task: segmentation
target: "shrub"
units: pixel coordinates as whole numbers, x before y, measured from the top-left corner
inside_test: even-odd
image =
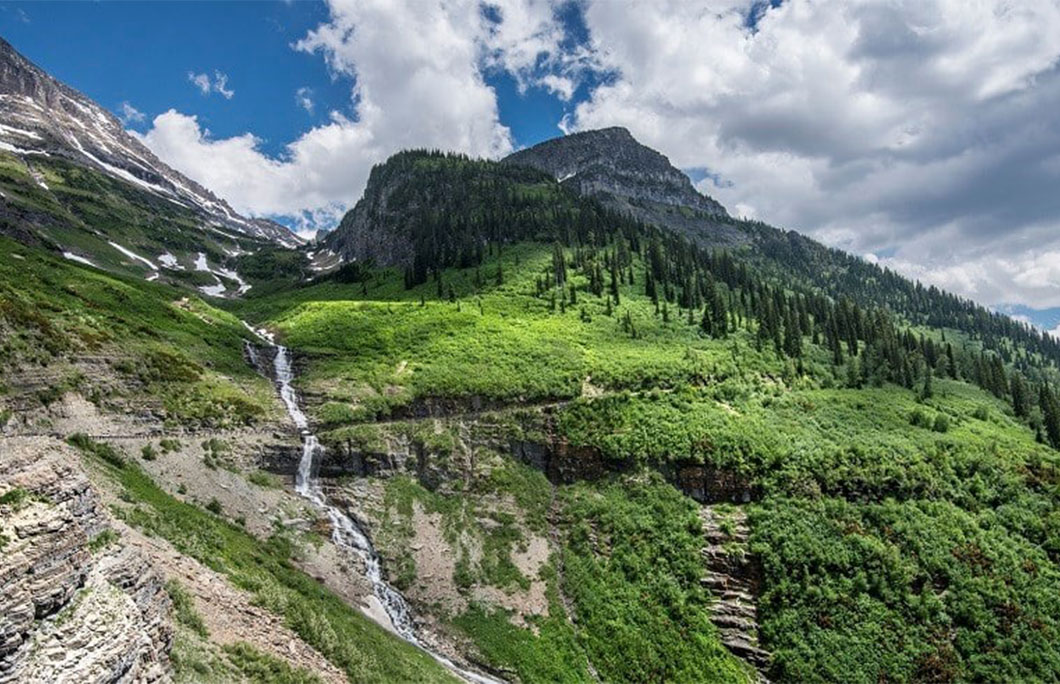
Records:
[[[207,510],[217,515],[221,515],[223,510],[222,505],[216,497],[213,497],[206,506]]]
[[[68,438],[67,442],[84,453],[95,457],[116,468],[120,469],[125,467],[125,462],[123,457],[110,445],[93,440],[83,433],[76,433]]]
[[[196,612],[192,597],[177,580],[172,579],[165,582],[165,588],[173,603],[174,615],[178,623],[183,625],[203,638],[208,638],[208,631],[200,615]]]
[[[118,540],[119,536],[113,529],[107,528],[93,538],[88,545],[90,550],[94,553],[100,551]]]
[[[160,447],[164,453],[176,452],[182,450],[183,445],[179,440],[171,438],[165,438],[160,441]]]
[[[944,433],[949,430],[949,418],[944,414],[941,413],[937,414],[933,423],[932,428],[935,432]]]
[[[158,453],[151,444],[147,444],[142,447],[141,451],[141,455],[144,461],[152,461],[156,460]]]
[[[6,492],[2,495],[0,495],[0,505],[9,505],[18,508],[29,498],[29,492],[25,489],[21,487],[17,487]]]

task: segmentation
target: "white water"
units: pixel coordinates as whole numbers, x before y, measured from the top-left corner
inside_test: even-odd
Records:
[[[369,539],[355,521],[340,509],[328,502],[317,479],[313,475],[316,459],[324,450],[310,430],[307,418],[299,405],[297,395],[292,385],[294,375],[289,349],[243,323],[276,350],[274,361],[274,380],[282,401],[301,435],[303,450],[296,475],[295,491],[326,513],[332,524],[332,541],[337,547],[351,551],[363,561],[365,573],[373,588],[374,598],[378,601],[389,624],[383,624],[404,640],[422,649],[444,666],[466,681],[476,684],[502,684],[502,681],[462,669],[449,659],[427,647],[417,636],[410,609],[403,596],[383,579],[380,559]],[[260,370],[258,350],[248,343],[247,352],[253,365]]]

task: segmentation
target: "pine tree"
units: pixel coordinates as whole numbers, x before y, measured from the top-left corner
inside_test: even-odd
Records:
[[[1015,415],[1020,418],[1026,418],[1029,414],[1029,398],[1027,394],[1026,386],[1020,373],[1014,371],[1011,378],[1010,388],[1013,410]]]

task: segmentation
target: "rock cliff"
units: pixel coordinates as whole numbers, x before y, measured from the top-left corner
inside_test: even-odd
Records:
[[[544,171],[580,194],[597,198],[610,208],[647,222],[673,229],[701,242],[712,243],[733,243],[746,241],[747,237],[727,224],[727,211],[718,201],[697,191],[686,174],[675,168],[665,156],[637,141],[626,128],[613,127],[576,133],[553,139],[514,153],[502,161],[507,164],[527,166]]]
[[[80,466],[78,456],[64,444],[50,437],[0,439],[0,543],[3,552],[0,561],[0,682],[151,682],[168,680],[168,654],[172,643],[171,606],[161,578],[139,552],[124,545],[109,526],[105,510]]]

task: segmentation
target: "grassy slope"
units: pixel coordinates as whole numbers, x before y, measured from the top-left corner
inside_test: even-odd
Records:
[[[357,682],[391,682],[396,681],[441,682],[453,681],[453,677],[428,655],[387,632],[291,564],[292,544],[282,536],[275,536],[267,543],[261,542],[240,528],[191,504],[179,500],[161,490],[138,466],[125,460],[114,449],[76,435],[70,440],[87,454],[93,465],[115,482],[124,504],[114,509],[116,515],[147,533],[164,538],[182,553],[195,558],[212,569],[227,576],[234,585],[251,593],[259,604],[283,617],[289,627]]]
[[[377,272],[364,284],[323,284],[243,303],[241,312],[278,330],[286,343],[315,355],[303,383],[330,399],[315,411],[318,421],[336,427],[386,415],[393,407],[422,397],[475,395],[517,401],[577,397],[587,376],[612,396],[577,400],[560,411],[559,429],[572,443],[597,447],[604,455],[649,465],[677,461],[706,462],[744,475],[762,497],[751,509],[754,547],[764,561],[765,581],[760,616],[765,644],[775,652],[774,676],[786,680],[992,679],[1060,676],[1060,651],[1056,648],[1060,597],[1060,461],[993,397],[962,382],[937,381],[934,396],[921,404],[911,392],[895,387],[841,389],[843,369],[832,370],[824,351],[811,346],[803,377],[768,351],[757,353],[745,331],[722,341],[705,339],[683,320],[660,321],[642,294],[642,272],[633,286],[622,286],[621,304],[613,317],[604,316],[604,301],[579,291],[579,304],[562,314],[534,295],[534,279],[549,263],[548,248],[523,244],[484,264],[476,281],[475,269],[445,272],[443,282],[454,287],[459,303],[438,301],[434,282],[406,291],[397,272]],[[945,414],[946,432],[912,424],[918,411],[930,426]],[[639,334],[634,340],[618,323],[628,310]],[[570,538],[570,551],[587,562],[595,556]],[[568,494],[568,509],[588,513],[576,491]],[[636,574],[609,578],[616,588],[635,585]],[[604,500],[618,495],[603,485],[585,489]],[[590,610],[596,599],[591,592],[578,601],[578,610]],[[503,267],[504,285],[493,284],[498,263]],[[656,629],[641,636],[666,641]]]
[[[622,286],[622,303],[612,316],[606,316],[604,300],[580,291],[578,303],[562,315],[550,313],[548,301],[534,296],[534,278],[550,265],[550,248],[524,244],[508,249],[480,269],[481,287],[475,288],[476,269],[447,270],[443,276],[445,296],[452,285],[459,302],[439,301],[434,281],[405,291],[400,272],[376,271],[368,283],[345,285],[328,283],[235,304],[237,312],[280,331],[281,339],[297,349],[321,355],[303,380],[307,386],[324,391],[332,401],[349,405],[350,420],[370,418],[416,398],[481,396],[486,398],[531,401],[574,397],[581,393],[583,380],[590,376],[593,383],[615,388],[670,387],[732,370],[734,345],[741,369],[779,370],[771,360],[754,351],[742,335],[721,344],[705,339],[682,321],[661,322],[643,295],[642,273],[635,284]],[[621,331],[620,316],[628,311],[639,336],[635,340]],[[494,284],[498,265],[503,269],[504,284]],[[583,276],[572,276],[573,283],[584,286]],[[590,317],[588,323],[579,318],[582,309]]]
[[[247,333],[237,318],[175,288],[104,272],[60,259],[0,237],[0,365],[11,368],[19,364],[49,365],[82,355],[114,357],[113,370],[130,381],[130,386],[139,387],[143,396],[160,397],[170,419],[184,423],[239,424],[267,417],[275,408],[269,383],[255,374],[242,359],[242,341]]]

